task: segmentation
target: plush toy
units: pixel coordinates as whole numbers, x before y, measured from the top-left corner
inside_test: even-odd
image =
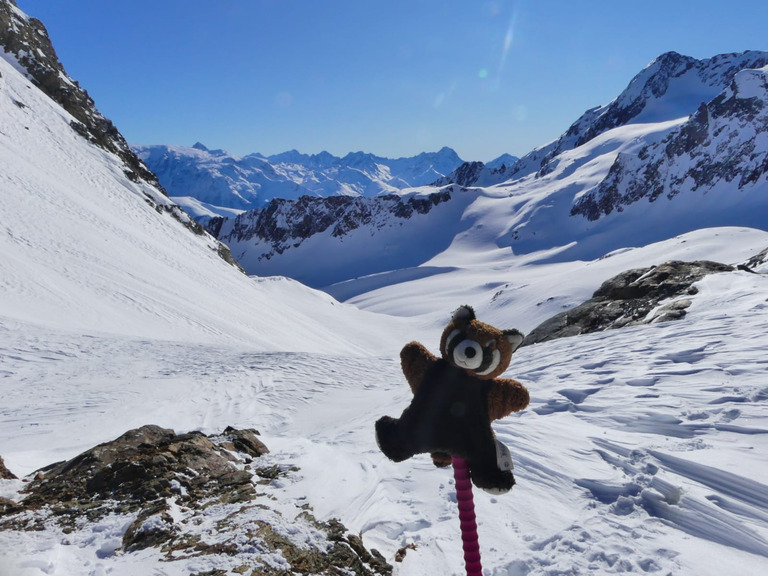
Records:
[[[523,385],[515,380],[496,378],[508,368],[513,351],[522,343],[523,335],[517,330],[501,330],[477,320],[473,308],[464,305],[455,311],[451,321],[443,332],[440,344],[441,358],[436,358],[421,343],[411,342],[401,350],[401,367],[415,397],[397,420],[387,415],[381,418],[375,424],[378,446],[389,459],[398,462],[420,453],[431,453],[435,466],[450,466],[452,457],[464,459],[467,463],[472,481],[477,487],[495,493],[502,493],[511,489],[515,482],[511,469],[511,458],[505,466],[500,464],[507,449],[497,441],[491,427],[491,422],[526,407],[529,402],[529,393]]]

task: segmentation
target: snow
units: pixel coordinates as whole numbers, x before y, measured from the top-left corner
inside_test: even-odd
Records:
[[[494,200],[524,210],[528,201],[545,193],[546,180],[481,191],[460,218],[468,228],[424,266],[397,274],[397,284],[370,277],[344,286],[355,295],[348,304],[284,278],[248,278],[219,259],[209,236],[195,236],[174,219],[146,203],[143,195],[160,193],[125,179],[115,158],[83,141],[68,127],[70,118],[0,59],[0,392],[0,453],[9,469],[21,477],[149,422],[181,431],[221,432],[226,426],[257,427],[270,451],[265,463],[290,463],[300,469],[268,488],[286,513],[283,528],[305,543],[318,537],[309,526],[293,523],[288,512],[296,502],[309,503],[320,520],[336,517],[392,562],[398,548],[411,544],[403,563],[394,563],[396,576],[464,573],[452,471],[435,469],[426,455],[396,465],[380,454],[373,435],[373,421],[385,414],[398,416],[412,396],[398,365],[397,351],[413,338],[436,352],[442,327],[458,304],[473,303],[481,320],[526,331],[545,318],[588,297],[601,282],[619,271],[673,259],[705,258],[738,264],[768,245],[768,232],[744,227],[697,229],[663,241],[638,229],[635,244],[616,246],[603,258],[564,258],[562,245],[546,241],[525,251],[498,240],[516,225]],[[481,550],[486,576],[643,573],[707,576],[763,574],[768,556],[768,389],[765,352],[768,327],[768,275],[734,272],[704,278],[684,320],[569,338],[519,349],[507,374],[527,384],[533,398],[528,409],[494,424],[497,435],[512,451],[518,485],[504,497],[475,491]],[[205,557],[170,560],[153,548],[127,554],[118,547],[133,516],[112,515],[66,534],[54,526],[31,532],[0,531],[0,574],[119,576],[138,573],[177,576],[217,569],[231,570],[236,559]],[[611,159],[621,139],[607,133],[582,151],[581,167]],[[223,506],[189,529],[214,540],[216,522],[230,511]],[[22,481],[0,481],[0,495],[16,498]],[[267,513],[255,506],[242,526]],[[544,233],[545,220],[530,220]]]
[[[72,331],[120,333],[125,335],[193,341],[238,341],[259,350],[271,349],[363,352],[384,343],[377,335],[372,341],[363,331],[355,330],[348,337],[329,341],[326,327],[317,320],[319,311],[362,318],[361,313],[286,279],[259,284],[229,266],[223,266],[212,237],[192,234],[167,213],[159,214],[144,200],[148,196],[169,206],[172,202],[147,185],[125,179],[118,159],[82,140],[69,126],[71,118],[2,60],[0,64],[3,97],[0,102],[0,169],[3,191],[0,219],[3,225],[0,237],[0,323],[15,325],[43,325]],[[305,305],[297,304],[291,298],[298,291],[305,295]],[[391,321],[365,315],[372,324]],[[14,104],[14,100],[24,103],[24,109]]]
[[[734,83],[736,87],[736,96],[743,99],[754,98],[764,98],[768,89],[768,66],[753,70],[744,70],[736,74],[734,79]]]
[[[498,437],[512,448],[518,484],[509,495],[495,497],[475,492],[485,573],[610,573],[657,566],[662,573],[715,575],[738,565],[742,574],[759,574],[768,556],[768,467],[763,456],[768,447],[764,356],[768,278],[741,272],[705,278],[686,320],[561,340],[519,350],[509,374],[526,383],[534,396],[529,410],[495,424]],[[367,358],[251,351],[237,348],[71,335],[40,328],[39,332],[3,332],[4,402],[0,449],[11,469],[22,475],[149,421],[180,430],[221,431],[225,425],[258,426],[274,460],[295,464],[301,471],[281,487],[290,499],[307,499],[321,519],[336,516],[391,560],[397,548],[414,543],[396,574],[461,574],[460,540],[450,471],[434,469],[425,455],[399,465],[386,461],[374,443],[372,423],[382,414],[398,415],[411,396],[395,357]],[[97,561],[116,570],[132,557],[119,552],[99,559],[98,552],[113,544],[109,519],[97,539],[60,544],[64,536],[0,533],[4,551],[26,549],[25,566],[49,566],[48,573],[67,574],[60,547],[84,566]],[[192,567],[163,565],[170,575]],[[440,329],[424,342],[435,350]]]

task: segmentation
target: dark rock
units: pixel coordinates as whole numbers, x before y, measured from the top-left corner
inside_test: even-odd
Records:
[[[9,499],[4,497],[0,497],[0,516],[9,515],[20,511],[24,508],[17,503]]]
[[[5,465],[1,456],[0,459],[0,479],[16,479],[17,477],[8,470]]]
[[[232,427],[228,427],[224,430],[223,437],[232,442],[233,446],[237,451],[248,455],[252,457],[256,458],[269,453],[267,446],[256,437],[260,433],[254,429],[245,429],[239,430]]]
[[[439,179],[432,183],[433,186],[442,186],[450,184],[456,184],[464,187],[471,186],[477,181],[479,176],[485,168],[484,162],[465,162],[449,174]],[[497,169],[500,173],[506,171],[506,166],[502,165],[502,169]]]
[[[115,441],[102,444],[68,461],[53,465],[43,470],[42,478],[35,478],[25,490],[26,496],[22,504],[33,509],[48,504],[74,503],[80,508],[93,500],[113,499],[121,501],[123,510],[137,510],[147,503],[181,490],[185,491],[190,498],[243,488],[252,491],[249,474],[236,468],[210,439],[200,433],[176,434],[171,430],[149,425],[127,432]]]
[[[159,547],[173,538],[178,530],[174,528],[174,523],[168,512],[168,506],[165,500],[158,500],[142,510],[135,520],[130,525],[123,536],[122,543],[123,550],[131,552],[151,547]]]
[[[639,324],[676,320],[684,317],[691,302],[688,298],[673,301],[659,308],[653,316],[649,317],[650,312],[657,308],[663,300],[694,294],[698,292],[693,284],[708,274],[733,271],[735,267],[710,261],[683,262],[679,261],[669,261],[657,267],[628,270],[606,281],[596,290],[591,299],[572,309],[556,315],[537,326],[526,337],[523,345],[533,344],[558,338]]]
[[[376,550],[366,550],[361,538],[350,534],[339,520],[319,521],[311,513],[306,503],[294,507],[298,514],[292,520],[270,505],[280,492],[273,484],[271,494],[258,494],[255,489],[252,461],[269,452],[254,429],[239,430],[228,426],[222,434],[207,436],[196,432],[181,434],[157,426],[149,425],[127,432],[117,439],[97,446],[68,461],[56,463],[38,472],[25,490],[26,496],[19,504],[0,497],[0,530],[46,530],[54,519],[65,533],[88,528],[88,523],[109,514],[135,514],[122,538],[122,552],[128,554],[149,548],[158,548],[168,562],[208,556],[236,560],[232,573],[257,575],[290,575],[353,574],[357,576],[389,576],[393,569]],[[266,484],[299,470],[291,465],[272,464],[263,468]],[[294,529],[280,532],[280,526],[300,525],[318,535],[317,545],[293,537]],[[272,567],[269,560],[253,550],[273,552],[285,559],[289,566]],[[290,502],[280,502],[281,510],[291,510]],[[229,574],[226,570],[197,574]],[[200,525],[215,527],[210,531]]]
[[[262,209],[249,210],[235,217],[230,226],[224,227],[230,219],[220,217],[209,219],[205,225],[205,230],[224,243],[250,241],[262,241],[266,246],[260,258],[269,259],[293,247],[297,247],[307,239],[330,230],[331,236],[340,238],[363,226],[370,226],[378,230],[392,221],[392,217],[404,220],[410,219],[415,214],[424,215],[440,204],[451,200],[450,188],[422,196],[416,195],[404,196],[389,194],[372,197],[331,196],[326,198],[303,196],[295,200],[273,199]]]
[[[740,266],[742,266],[748,270],[752,271],[759,266],[768,262],[768,247],[759,253],[753,256]]]

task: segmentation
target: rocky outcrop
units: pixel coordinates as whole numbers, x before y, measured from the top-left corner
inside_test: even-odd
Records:
[[[634,325],[676,320],[684,317],[691,302],[687,297],[699,292],[693,284],[708,274],[733,271],[732,266],[709,261],[696,261],[692,262],[670,261],[657,266],[626,271],[604,282],[589,300],[574,308],[556,315],[539,325],[526,336],[523,346],[565,337]]]
[[[754,272],[763,268],[768,264],[768,247],[759,253],[751,257],[745,262],[743,264],[739,265],[739,269]]]
[[[0,457],[0,479],[16,479],[16,476],[11,473],[6,467],[2,457]]]
[[[376,550],[367,550],[358,536],[351,535],[338,520],[318,521],[306,504],[295,504],[293,515],[286,515],[291,503],[273,504],[281,495],[274,482],[299,472],[294,466],[272,462],[260,465],[260,459],[269,452],[254,429],[239,430],[228,427],[222,434],[207,436],[197,432],[182,434],[150,424],[127,432],[117,439],[95,447],[70,460],[51,465],[35,473],[18,502],[0,500],[0,530],[43,530],[53,521],[67,533],[83,529],[112,513],[126,515],[129,523],[121,542],[124,555],[151,548],[157,549],[169,563],[202,556],[215,556],[221,561],[230,563],[232,572],[257,575],[304,574],[353,574],[364,576],[391,574],[392,568]],[[314,534],[310,543],[301,534]]]
[[[449,174],[437,180],[430,185],[439,187],[454,184],[464,187],[477,186],[488,186],[505,181],[514,174],[519,158],[508,154],[503,155],[485,164],[481,162],[465,162]]]
[[[453,183],[464,187],[474,185],[485,168],[484,162],[465,162],[449,174],[433,182],[432,185],[437,186],[442,186]]]
[[[282,254],[286,249],[298,247],[304,240],[327,231],[335,238],[343,237],[351,231],[364,226],[370,227],[374,230],[392,224],[393,220],[408,220],[415,214],[428,214],[435,206],[451,200],[451,187],[426,195],[413,195],[403,196],[392,194],[371,198],[340,196],[321,198],[306,196],[294,200],[274,199],[262,210],[247,211],[233,219],[223,218],[212,218],[206,225],[206,229],[224,243],[259,241],[267,247],[263,252],[261,258],[271,259],[275,254]]]

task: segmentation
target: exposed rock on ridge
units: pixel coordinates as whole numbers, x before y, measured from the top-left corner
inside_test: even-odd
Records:
[[[77,120],[71,125],[79,134],[99,146],[119,156],[124,163],[126,176],[135,181],[140,179],[162,190],[157,178],[135,155],[112,122],[100,113],[86,90],[68,76],[59,60],[43,23],[36,18],[26,17],[16,6],[14,0],[1,0],[0,5],[0,44],[26,71],[28,78],[53,100],[59,104]]]
[[[708,274],[733,271],[733,266],[708,261],[683,262],[679,261],[670,261],[658,266],[628,270],[604,282],[589,300],[574,308],[556,315],[539,325],[526,336],[523,346],[554,339],[627,326],[681,319],[692,302],[686,298],[699,292],[693,284]],[[661,305],[666,300],[677,299]]]
[[[114,124],[100,113],[86,90],[68,76],[58,57],[43,23],[37,19],[28,16],[18,8],[14,0],[0,0],[0,57],[5,58],[32,83],[73,117],[70,125],[75,132],[93,144],[115,155],[122,163],[123,174],[133,183],[143,183],[141,189],[145,200],[157,211],[167,213],[195,234],[204,235],[205,230],[178,206],[172,203],[154,173],[150,171],[132,150]],[[239,268],[226,246],[216,242],[215,250],[220,257],[234,267]]]
[[[297,247],[305,240],[315,235],[331,230],[330,234],[337,239],[362,226],[383,227],[391,217],[407,221],[414,214],[427,214],[437,205],[451,200],[450,188],[424,196],[411,195],[406,197],[393,194],[370,198],[339,196],[324,198],[305,196],[296,200],[274,199],[262,210],[247,211],[233,219],[215,218],[206,223],[206,229],[220,240],[228,243],[261,240],[270,248],[260,256],[267,259],[292,247]]]
[[[0,456],[0,479],[15,479],[16,477],[11,471],[7,469],[3,460]]]

